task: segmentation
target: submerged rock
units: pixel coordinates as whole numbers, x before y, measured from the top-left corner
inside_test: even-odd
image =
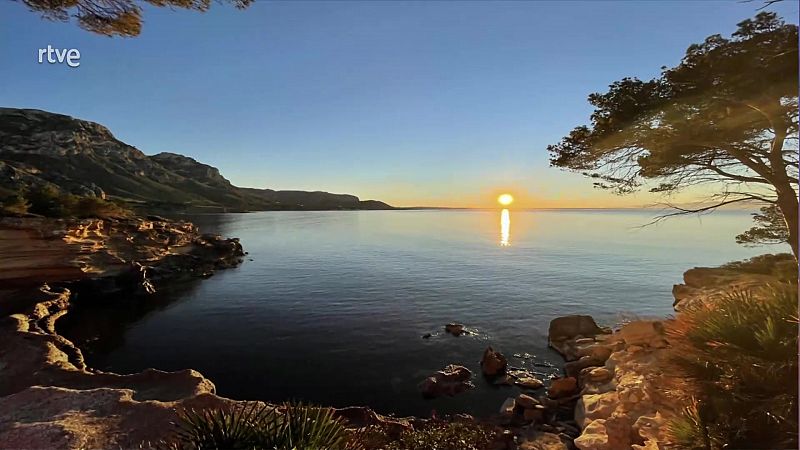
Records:
[[[445,325],[445,332],[457,337],[468,333],[464,328],[464,324],[454,323],[449,324]]]
[[[483,354],[480,364],[483,374],[490,377],[498,376],[505,373],[508,364],[505,356],[501,353],[496,351],[491,347],[487,347]]]
[[[442,396],[453,396],[475,387],[471,380],[472,376],[472,372],[464,366],[454,365],[449,365],[442,370],[438,371],[421,382],[418,386],[423,396],[427,398],[434,398]]]

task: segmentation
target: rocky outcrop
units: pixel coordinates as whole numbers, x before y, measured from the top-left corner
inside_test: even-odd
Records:
[[[557,333],[550,339],[568,360],[564,368],[570,376],[552,381],[549,390],[550,397],[558,398],[580,390],[575,409],[575,419],[582,432],[573,442],[579,450],[655,449],[667,441],[664,435],[666,419],[680,410],[682,399],[668,390],[674,381],[668,379],[663,370],[669,344],[664,332],[664,324],[660,321],[634,321],[623,326],[612,335],[592,326],[593,320],[571,316],[558,321],[550,328]],[[587,335],[598,330],[602,331],[587,337]]]
[[[756,292],[764,285],[777,282],[797,282],[797,262],[791,254],[780,254],[772,255],[768,254],[755,257],[749,260],[733,262],[719,267],[696,267],[685,272],[683,276],[684,284],[673,285],[674,309],[679,311],[713,303],[733,290]]]

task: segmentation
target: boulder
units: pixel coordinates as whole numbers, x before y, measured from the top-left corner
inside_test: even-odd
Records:
[[[516,404],[525,409],[534,408],[535,406],[541,404],[535,398],[525,394],[520,394],[516,399]]]
[[[504,374],[507,368],[507,361],[503,354],[492,349],[492,347],[487,347],[483,354],[480,364],[483,374],[487,376],[492,377]]]
[[[418,387],[425,398],[434,398],[442,396],[453,396],[475,387],[471,380],[472,374],[470,370],[465,367],[456,365],[449,365],[442,370],[438,371],[421,382]]]
[[[609,445],[609,439],[606,433],[605,421],[604,418],[590,422],[584,429],[581,435],[574,440],[574,445],[580,450],[614,450]]]
[[[664,324],[660,321],[655,321],[642,320],[629,323],[622,327],[617,334],[629,346],[646,346],[661,347],[664,340]]]
[[[553,378],[548,389],[548,396],[553,399],[563,398],[572,396],[578,393],[578,387],[576,377],[565,377],[563,378]]]
[[[530,408],[526,408],[523,412],[523,418],[527,421],[539,422],[543,420],[545,411],[545,407],[541,405],[535,405]]]
[[[603,334],[604,330],[599,327],[591,316],[585,315],[569,315],[554,319],[550,322],[548,336],[550,341],[569,339],[573,339],[578,336],[587,337],[599,334]]]
[[[575,421],[582,427],[586,427],[591,421],[599,419],[606,419],[610,417],[617,407],[619,403],[619,398],[617,392],[609,392],[604,394],[584,395],[580,398],[576,406],[575,413]]]
[[[574,360],[579,358],[578,351],[580,347],[590,346],[596,340],[595,337],[601,335],[610,333],[609,331],[599,327],[591,316],[583,315],[573,315],[556,318],[552,320],[549,327],[548,338],[549,345],[557,351],[568,361]]]
[[[466,333],[464,329],[464,325],[463,324],[455,323],[450,323],[446,325],[445,326],[445,332],[457,337],[462,335]]]
[[[596,383],[604,383],[610,381],[613,377],[613,373],[605,367],[598,367],[590,370],[586,376],[587,380]]]
[[[518,386],[525,389],[531,389],[533,390],[541,388],[544,385],[542,381],[534,377],[521,377],[516,380],[515,383]]]

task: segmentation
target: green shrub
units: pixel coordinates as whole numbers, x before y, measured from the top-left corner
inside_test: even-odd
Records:
[[[222,449],[261,449],[292,450],[297,449],[354,450],[362,448],[358,434],[347,429],[343,421],[335,417],[331,409],[299,404],[286,404],[280,407],[265,405],[254,402],[228,409],[214,409],[198,411],[186,410],[180,413],[174,438],[169,441],[166,447],[179,450]]]
[[[29,189],[25,195],[30,204],[29,211],[32,213],[42,215],[48,217],[68,217],[76,201],[75,197],[69,194],[64,194],[56,188],[49,185]]]
[[[772,275],[783,281],[792,282],[797,282],[797,262],[793,255],[788,253],[782,253],[778,254],[767,254],[756,256],[746,260],[730,262],[721,267],[734,270],[741,272],[768,275]]]
[[[68,217],[87,218],[96,218],[125,217],[130,215],[130,211],[116,203],[96,197],[83,197],[61,192],[55,187],[49,185],[41,187],[32,188],[24,195],[29,205],[28,212],[48,217],[64,218]]]
[[[124,217],[129,215],[130,211],[113,202],[96,197],[79,197],[73,208],[72,215],[81,218],[93,218]]]
[[[14,194],[5,198],[0,205],[0,212],[4,215],[22,215],[28,212],[30,205],[22,194]]]
[[[736,291],[712,305],[681,313],[669,331],[675,367],[688,382],[695,400],[670,426],[671,438],[679,448],[712,450],[733,449],[798,448],[798,358],[797,284],[788,283],[767,287],[760,291]]]

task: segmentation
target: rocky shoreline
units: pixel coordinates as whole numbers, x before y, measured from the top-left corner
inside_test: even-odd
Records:
[[[200,233],[193,224],[154,217],[122,219],[61,220],[37,218],[0,218],[0,249],[5,258],[0,265],[0,306],[4,315],[0,322],[0,448],[139,448],[168,437],[177,411],[186,408],[230,408],[242,403],[215,395],[214,384],[194,370],[167,372],[151,369],[126,376],[87,368],[80,349],[56,332],[56,321],[77,305],[115,301],[122,296],[143,295],[188,280],[212,276],[215,270],[237,267],[246,255],[238,240]],[[615,331],[599,327],[590,316],[566,316],[552,320],[548,343],[565,357],[564,377],[551,379],[544,395],[534,395],[545,383],[508,365],[503,355],[488,347],[480,363],[483,375],[496,384],[517,384],[528,392],[506,400],[495,417],[478,420],[465,415],[444,419],[484,424],[497,430],[494,449],[656,450],[665,447],[665,421],[684,404],[678,380],[671,379],[660,368],[670,344],[666,333],[670,320],[630,322]],[[724,286],[764,283],[769,276],[722,268],[687,270],[685,284],[674,287],[676,310],[715,298]],[[396,435],[435,419],[385,417],[361,406],[335,410],[352,427],[376,426],[388,435]],[[420,383],[423,395],[454,395],[472,387],[472,373],[462,366],[449,366]]]

